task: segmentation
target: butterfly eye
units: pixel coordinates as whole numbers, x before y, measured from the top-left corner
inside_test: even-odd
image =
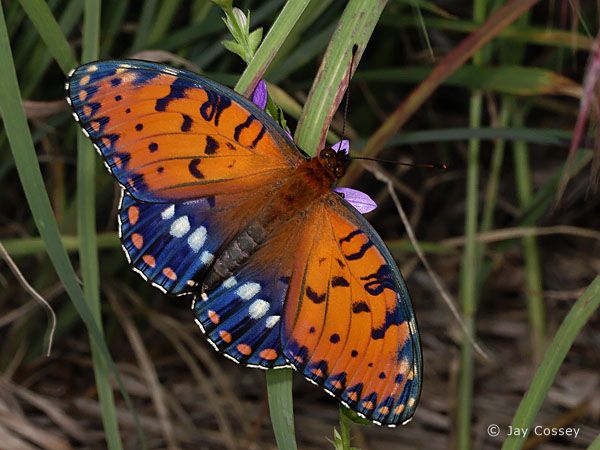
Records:
[[[345,173],[345,167],[342,165],[336,165],[334,169],[334,174],[336,177],[337,178],[341,178]]]
[[[335,155],[335,151],[330,148],[326,148],[320,152],[320,157],[323,159],[330,159],[334,157]]]

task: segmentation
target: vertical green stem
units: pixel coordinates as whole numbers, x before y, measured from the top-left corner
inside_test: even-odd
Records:
[[[521,239],[525,263],[526,285],[526,292],[528,311],[531,328],[531,338],[533,357],[535,363],[540,361],[544,350],[546,333],[545,326],[545,310],[543,298],[543,287],[539,251],[536,236],[526,236]],[[532,204],[532,177],[529,163],[528,146],[525,141],[515,141],[514,146],[514,164],[518,197],[521,209],[525,210]],[[524,112],[516,111],[513,117],[513,126],[522,127],[524,123]]]
[[[79,250],[84,297],[92,312],[95,321],[102,334],[102,329],[97,242],[95,206],[95,152],[87,138],[80,134],[78,138],[77,193],[78,231],[80,238],[80,250]],[[107,365],[94,342],[90,339],[94,371],[106,440],[109,449],[122,449],[122,444],[120,438],[112,388],[110,384],[109,373]],[[97,59],[99,54],[100,14],[100,0],[86,0],[84,4],[84,17],[82,59],[86,61]]]
[[[340,424],[340,431],[342,443],[342,450],[349,450],[351,447],[351,435],[350,431],[351,427],[351,422],[344,412],[342,407],[339,408]]]
[[[297,446],[295,440],[289,438],[295,436],[293,409],[289,408],[293,403],[291,386],[293,373],[291,369],[273,369],[266,371],[266,375],[268,390],[268,396],[270,415],[273,428],[277,444],[279,450],[296,450]]]
[[[475,315],[477,304],[478,246],[476,240],[478,224],[479,164],[480,140],[470,139],[468,149],[466,199],[465,232],[466,244],[463,252],[460,291],[461,305],[466,328],[471,337],[475,335]],[[463,340],[461,351],[461,360],[458,391],[457,430],[457,448],[468,450],[471,445],[471,421],[474,371],[473,348],[469,340]],[[481,125],[482,94],[479,90],[471,95],[469,124],[471,128],[477,128]],[[473,9],[473,14],[475,22],[484,22],[487,3],[483,0],[474,0]],[[474,54],[473,65],[481,65],[483,57],[482,52]]]

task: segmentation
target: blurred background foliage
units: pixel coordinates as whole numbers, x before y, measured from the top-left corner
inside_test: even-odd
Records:
[[[537,436],[504,445],[511,448],[567,449],[599,445],[600,395],[600,319],[588,305],[597,305],[598,287],[592,284],[582,303],[572,306],[600,271],[600,201],[590,177],[594,127],[569,169],[572,177],[559,204],[554,201],[580,104],[585,68],[598,31],[598,3],[563,0],[509,2],[528,11],[511,24],[493,16],[504,1],[463,1],[389,0],[351,82],[346,132],[356,153],[415,163],[444,162],[449,168],[442,172],[382,164],[375,169],[391,178],[414,231],[435,272],[457,300],[468,329],[486,349],[489,360],[477,356],[418,259],[385,185],[357,164],[342,182],[369,193],[380,205],[368,218],[389,245],[408,283],[420,327],[425,364],[423,398],[412,423],[399,429],[352,426],[353,445],[362,449],[455,448],[499,448],[521,401],[533,407],[534,424],[581,428],[577,438]],[[233,87],[246,64],[220,44],[229,37],[220,8],[206,0],[89,0],[1,1],[21,96],[45,186],[25,183],[27,173],[34,179],[35,167],[20,166],[18,148],[28,148],[16,111],[4,96],[0,134],[0,239],[26,279],[56,309],[58,325],[51,357],[43,358],[47,316],[3,263],[0,267],[0,445],[8,449],[141,448],[140,427],[148,448],[273,448],[275,443],[270,425],[263,372],[238,367],[212,351],[191,319],[188,302],[163,296],[128,269],[115,232],[119,189],[83,140],[78,146],[78,132],[63,97],[64,74],[81,59],[133,57],[160,61],[192,70]],[[345,7],[344,0],[311,1],[265,73],[273,100],[284,109],[293,131],[327,47]],[[333,427],[338,426],[337,402],[299,378],[294,384],[296,434],[299,448],[332,448]],[[58,279],[28,205],[45,187],[66,249],[85,289]],[[89,303],[90,320],[102,320],[103,338],[121,375],[117,381],[102,364],[102,344],[91,353],[82,313],[67,299],[79,295]],[[264,27],[265,35],[285,4],[280,0],[234,2],[244,11],[251,11],[251,28]],[[539,362],[553,363],[558,376],[546,364],[547,378],[526,393]],[[9,87],[12,62],[2,59],[0,82]],[[344,116],[340,111],[334,116],[331,131],[340,135]],[[503,430],[498,437],[487,436],[486,427],[493,422]],[[45,4],[59,23],[56,27],[43,16]],[[571,317],[551,345],[551,340],[573,306]],[[470,50],[458,45],[473,32]],[[127,392],[134,409],[125,404],[119,390]],[[96,246],[100,280],[94,270]],[[93,283],[100,292],[94,304]],[[46,28],[49,41],[39,38]]]

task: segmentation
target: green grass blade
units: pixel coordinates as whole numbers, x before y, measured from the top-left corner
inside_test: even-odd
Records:
[[[459,296],[466,330],[470,336],[474,336],[475,330],[475,317],[478,299],[478,263],[479,246],[475,239],[478,229],[479,201],[479,158],[481,142],[477,139],[469,139],[467,161],[466,200],[466,208],[464,230],[466,241],[462,257],[462,265],[460,273]],[[473,404],[474,363],[473,356],[474,352],[472,342],[468,339],[463,339],[461,345],[460,370],[459,374],[456,419],[456,447],[465,450],[471,448],[471,427]],[[470,100],[469,125],[472,129],[480,127],[482,118],[483,96],[482,91],[472,91]],[[483,22],[486,15],[486,3],[481,0],[475,0],[473,7],[473,17],[476,22]],[[474,54],[473,64],[476,68],[484,63],[485,54],[482,50]]]
[[[155,17],[155,13],[158,6],[158,0],[146,0],[143,4],[138,25],[131,50],[131,54],[137,52],[145,48],[148,43],[148,38],[149,38]]]
[[[294,428],[293,401],[291,388],[293,372],[291,369],[274,369],[266,371],[266,375],[268,390],[268,397],[271,421],[279,450],[296,450],[297,446],[294,437],[295,433]]]
[[[254,56],[239,79],[235,87],[236,91],[243,93],[248,96],[262,77],[278,51],[306,8],[312,0],[297,0],[292,2],[287,2],[268,32]]]
[[[58,228],[45,187],[37,157],[23,107],[8,35],[4,19],[4,10],[0,4],[0,65],[3,69],[0,73],[0,112],[20,180],[35,223],[45,244],[50,259],[74,306],[86,326],[95,345],[114,376],[128,408],[133,412],[132,403],[100,331],[96,323],[92,312],[84,299],[83,293],[78,283],[77,277],[62,243]]]
[[[99,269],[96,230],[95,197],[95,164],[96,154],[90,142],[83,134],[78,134],[77,169],[77,216],[78,234],[80,238],[79,251],[84,296],[93,314],[97,325],[102,334],[103,328],[101,315]],[[106,442],[109,450],[121,450],[123,446],[120,438],[115,403],[108,368],[92,338],[90,341],[94,372],[101,410],[101,414]],[[84,7],[84,19],[82,57],[83,63],[97,59],[99,54],[100,21],[101,13],[100,0],[85,0]]]
[[[45,245],[43,239],[38,237],[28,237],[22,238],[7,239],[2,241],[7,251],[12,258],[37,254],[45,251]],[[120,248],[120,242],[116,232],[108,232],[97,235],[97,245],[98,249],[102,249],[109,248],[116,249]],[[79,238],[76,236],[63,236],[61,238],[62,244],[67,252],[79,251]]]
[[[370,1],[366,0],[350,0],[347,5],[329,44],[299,121],[298,127],[296,131],[296,140],[299,146],[310,155],[314,155],[324,145],[330,123],[342,99],[346,86],[353,45],[357,46],[355,58],[354,71],[358,64],[372,33],[387,2],[383,0]]]
[[[565,30],[522,25],[516,26],[508,26],[498,35],[498,39],[502,39],[506,41],[561,48],[562,47],[572,50],[591,50],[593,43],[593,39],[586,35],[578,33],[574,30]],[[429,29],[470,33],[476,30],[480,26],[476,22],[463,20],[426,17],[424,21],[425,26]],[[420,25],[414,21],[414,17],[408,16],[395,16],[392,18],[382,18],[382,24],[403,29],[407,27],[416,27]]]
[[[54,58],[60,66],[65,74],[77,65],[77,60],[67,40],[54,16],[45,1],[41,0],[19,0],[23,8],[39,33]]]
[[[179,0],[163,0],[156,14],[156,18],[152,24],[152,29],[148,37],[148,42],[152,44],[162,38],[167,32],[180,5]]]
[[[524,236],[522,240],[523,254],[525,261],[526,294],[531,334],[531,343],[534,362],[539,362],[546,343],[545,308],[543,294],[542,271],[538,244],[535,236]],[[518,140],[514,145],[513,153],[517,193],[521,209],[526,209],[531,205],[533,196],[533,188],[532,173],[529,162],[529,155],[527,143]],[[513,116],[513,125],[520,126],[524,123],[523,111],[517,111]]]
[[[588,448],[588,450],[600,450],[600,434],[599,434],[596,439],[592,442]]]
[[[455,86],[492,91],[509,94],[527,96],[550,95],[567,95],[579,97],[581,88],[577,83],[570,79],[551,70],[535,67],[527,67],[516,65],[504,65],[495,67],[470,65],[462,67],[444,81],[442,85]],[[381,69],[357,72],[355,79],[360,81],[381,82],[404,82],[409,83],[420,82],[430,74],[433,69],[426,67],[409,67]]]
[[[543,359],[536,372],[531,383],[516,412],[512,422],[512,428],[525,428],[530,429],[541,406],[557,374],[559,369],[575,339],[580,331],[593,314],[600,306],[600,276],[598,276],[575,303],[565,318],[544,355]],[[514,436],[506,437],[501,450],[517,450],[523,447],[527,436]]]
[[[22,83],[22,91],[25,98],[29,98],[45,75],[48,68],[52,62],[52,58],[61,57],[61,55],[49,53],[50,46],[45,40],[44,43],[40,43],[32,52],[28,52],[27,56],[28,60],[24,70],[24,77]],[[59,21],[60,30],[63,35],[67,35],[81,22],[82,4],[79,0],[71,0],[62,11]],[[65,61],[64,66],[71,63],[70,61]],[[59,65],[65,74],[63,65]],[[75,64],[69,68],[74,68]]]

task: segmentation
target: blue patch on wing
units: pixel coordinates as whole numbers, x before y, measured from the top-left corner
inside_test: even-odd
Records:
[[[257,268],[249,264],[212,291],[207,293],[205,299],[199,295],[194,302],[193,311],[197,321],[212,344],[226,355],[237,362],[252,366],[268,368],[287,366],[288,364],[281,354],[280,332],[282,309],[288,286],[288,280],[284,277],[278,277],[265,273],[264,268]]]
[[[220,228],[211,221],[208,213],[215,203],[209,198],[202,198],[197,200],[179,203],[150,203],[138,201],[124,192],[119,214],[121,239],[123,247],[133,267],[158,287],[169,293],[179,294],[193,290],[193,284],[202,270],[211,265],[216,251],[222,245],[225,238],[219,232]]]

